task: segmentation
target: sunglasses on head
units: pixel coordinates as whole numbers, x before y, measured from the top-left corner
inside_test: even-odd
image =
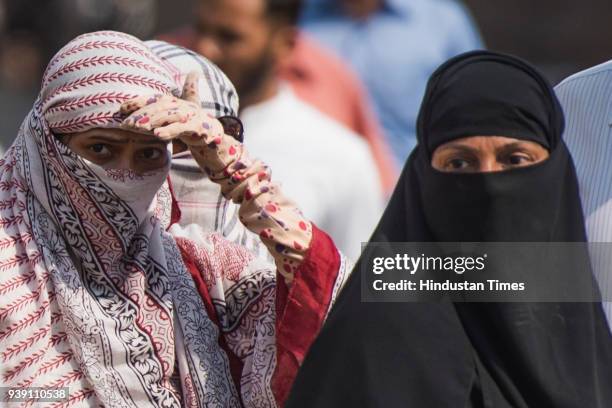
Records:
[[[216,118],[221,124],[224,130],[225,134],[233,137],[238,141],[242,143],[244,138],[244,130],[243,125],[240,119],[234,116],[227,116],[223,116]]]

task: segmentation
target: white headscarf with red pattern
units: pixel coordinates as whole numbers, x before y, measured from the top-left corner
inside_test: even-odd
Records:
[[[161,219],[167,219],[170,206],[168,188],[162,188],[168,169],[144,176],[102,169],[82,159],[59,141],[55,135],[103,127],[117,128],[122,119],[118,113],[121,103],[134,97],[152,94],[179,94],[184,74],[158,56],[140,40],[118,32],[99,32],[80,36],[64,47],[50,63],[44,75],[41,92],[11,148],[0,163],[0,385],[16,387],[69,387],[69,400],[50,406],[103,405],[110,407],[205,406],[240,407],[240,398],[231,377],[227,356],[219,346],[219,329],[206,314],[205,308],[172,237],[163,230]],[[201,95],[214,113],[235,114],[238,101],[232,85],[215,66],[201,66],[208,92]]]

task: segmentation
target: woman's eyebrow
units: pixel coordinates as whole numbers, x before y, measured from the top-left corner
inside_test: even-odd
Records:
[[[159,139],[137,140],[139,139],[130,139],[130,141],[132,141],[136,143],[137,144],[153,144],[166,145],[170,142]]]
[[[121,136],[109,135],[95,135],[88,138],[87,137],[87,141],[98,141],[102,142],[119,143],[127,143],[131,140],[129,138]]]
[[[506,144],[502,146],[501,145],[498,151],[504,153],[509,151],[518,150],[524,149],[526,146],[524,142],[522,141],[516,141],[518,142],[514,142]]]
[[[466,153],[473,153],[475,149],[471,146],[462,144],[452,144],[450,145],[442,146],[438,149],[442,152],[443,151],[458,151]]]
[[[130,142],[133,142],[137,144],[145,144],[150,145],[155,144],[164,145],[164,146],[168,144],[168,142],[160,139],[142,139],[123,136],[107,135],[95,135],[87,139],[88,142],[101,142],[119,144],[126,144]]]

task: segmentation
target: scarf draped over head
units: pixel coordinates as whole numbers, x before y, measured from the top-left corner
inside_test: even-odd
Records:
[[[123,119],[119,113],[120,104],[134,97],[161,94],[180,96],[186,74],[155,54],[149,46],[132,36],[115,32],[98,32],[79,36],[58,52],[45,70],[40,93],[14,143],[0,163],[0,385],[19,387],[69,387],[69,405],[97,405],[129,407],[149,407],[186,405],[239,406],[239,396],[232,381],[226,354],[219,348],[218,330],[209,317],[172,237],[164,231],[169,219],[170,195],[164,182],[170,167],[141,176],[129,171],[104,169],[84,160],[60,142],[56,135],[98,128],[117,128]],[[204,108],[214,115],[236,113],[238,101],[232,85],[218,69],[203,59],[192,68],[202,73],[200,84]]]
[[[426,148],[430,156],[439,145],[458,138],[470,136],[503,136],[536,142],[551,150],[559,143],[564,127],[564,117],[561,107],[550,86],[542,76],[529,65],[520,60],[487,52],[476,52],[467,57],[452,59],[440,67],[430,78],[418,121],[418,138],[420,146]]]
[[[313,345],[297,378],[287,407],[382,406],[464,407],[609,406],[612,402],[609,384],[612,379],[612,344],[600,303],[452,303],[448,298],[434,303],[365,303],[361,301],[362,289],[360,263],[337,302],[318,338]],[[431,77],[421,108],[418,124],[418,145],[406,163],[395,191],[371,240],[376,243],[411,242],[585,242],[584,224],[573,163],[561,136],[564,122],[562,110],[549,84],[533,67],[517,58],[486,51],[478,51],[460,55],[443,64]],[[468,136],[503,136],[536,142],[549,149],[550,157],[538,165],[502,172],[466,174],[443,173],[431,168],[431,155],[443,143]],[[590,275],[588,260],[575,269],[576,274]],[[516,259],[514,264],[500,265],[510,272],[521,265],[522,259]],[[551,281],[557,278],[549,268],[541,271]],[[592,275],[576,280],[592,284]]]

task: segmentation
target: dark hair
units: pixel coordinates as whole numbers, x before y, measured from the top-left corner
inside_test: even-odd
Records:
[[[303,1],[301,0],[266,0],[268,17],[276,19],[290,25],[297,25],[302,7]]]

